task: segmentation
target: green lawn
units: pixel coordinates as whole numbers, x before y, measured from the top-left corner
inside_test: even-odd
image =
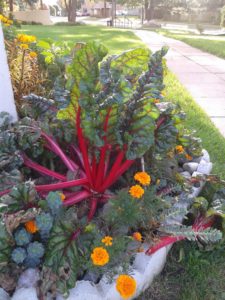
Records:
[[[184,34],[172,33],[168,31],[159,31],[159,34],[160,33],[167,36],[184,42],[192,46],[200,49],[204,51],[215,55],[222,58],[225,58],[225,36],[208,36],[202,35]]]
[[[200,251],[194,243],[186,242],[180,242],[180,244],[173,247],[169,254],[165,268],[162,272],[153,282],[149,289],[144,292],[137,300],[225,300],[225,284],[224,280],[225,272],[225,255],[224,246],[220,246],[210,252],[204,251]]]
[[[195,246],[190,246],[186,243],[182,243],[183,247],[179,245],[174,248],[170,255],[165,269],[161,275],[155,280],[153,284],[143,295],[138,298],[140,300],[220,300],[225,299],[225,284],[224,280],[225,260],[225,254],[224,250],[220,248],[213,252],[200,253]],[[166,89],[166,99],[178,103],[187,114],[186,127],[192,130],[196,130],[196,135],[202,138],[204,147],[208,150],[214,163],[214,172],[224,176],[225,177],[224,167],[225,155],[225,140],[213,124],[210,119],[201,109],[172,73],[168,73],[165,79]],[[97,40],[105,44],[109,48],[111,53],[113,53],[143,45],[143,44],[133,33],[128,30],[124,30],[114,29],[96,26],[23,26],[21,32],[35,35],[39,38],[45,38],[50,37],[54,39],[72,41],[82,41]],[[181,263],[177,261],[179,257],[178,249],[184,249],[186,254],[184,259]]]
[[[126,50],[140,46],[145,46],[131,31],[127,30],[122,30],[100,26],[90,26],[86,25],[76,26],[39,26],[23,25],[20,31],[27,34],[31,34],[36,36],[40,39],[50,38],[55,40],[80,42],[81,41],[85,42],[93,40],[98,41],[105,44],[108,48],[110,53],[116,53],[121,51]]]

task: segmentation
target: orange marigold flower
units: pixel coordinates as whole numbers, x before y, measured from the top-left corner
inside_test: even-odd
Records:
[[[159,99],[154,99],[154,103],[156,104],[161,102],[160,101]]]
[[[136,282],[133,277],[132,277],[128,275],[123,274],[119,276],[116,281],[116,288],[119,293],[123,299],[126,299],[134,295],[135,294],[137,285]]]
[[[182,145],[179,145],[175,147],[177,153],[180,154],[184,152],[184,149]]]
[[[106,236],[101,240],[103,244],[104,243],[106,246],[112,246],[112,242],[113,238],[110,236]]]
[[[62,192],[60,195],[62,201],[64,201],[66,197]]]
[[[34,220],[31,220],[29,221],[24,224],[26,229],[29,233],[33,233],[32,234],[37,232],[38,230],[38,229]]]
[[[37,57],[37,53],[33,51],[29,53],[29,56],[32,58],[36,58]]]
[[[106,249],[102,247],[96,247],[95,249],[94,247],[93,253],[92,251],[91,257],[93,264],[99,266],[103,266],[109,262],[109,255]]]
[[[135,185],[131,187],[129,191],[130,195],[135,198],[140,198],[142,197],[144,193],[144,189],[139,185]]]
[[[185,156],[187,160],[192,160],[193,158],[191,155],[187,154]]]
[[[141,242],[142,241],[142,237],[141,233],[137,232],[134,232],[133,235],[132,234],[134,240]]]
[[[134,177],[134,179],[143,185],[149,185],[151,183],[151,179],[150,175],[149,175],[145,172],[137,172]]]

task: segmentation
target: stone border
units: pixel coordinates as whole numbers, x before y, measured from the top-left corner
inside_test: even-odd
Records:
[[[162,248],[152,255],[148,256],[143,253],[137,253],[133,264],[131,273],[137,284],[137,290],[135,296],[129,298],[130,300],[136,298],[150,286],[155,276],[159,274],[164,267],[168,253],[171,247],[171,245]],[[107,279],[103,276],[99,283],[95,284],[90,281],[81,280],[76,282],[76,286],[70,290],[70,294],[67,300],[121,300],[121,298],[115,287],[115,281],[111,284],[107,284]],[[21,276],[18,282],[18,287],[11,299],[14,300],[38,300],[35,286],[38,280],[38,271],[34,269],[27,269]],[[203,149],[201,158],[193,162],[187,163],[185,169],[189,168],[189,172],[182,175],[191,177],[195,177],[199,175],[209,175],[212,169],[212,164],[208,152]],[[187,208],[190,204],[192,198],[198,196],[202,189],[204,184],[203,183],[198,187],[192,187],[192,192],[184,202],[175,203],[175,207]],[[0,289],[0,300],[10,300],[10,298],[4,290]],[[177,219],[169,220],[167,222],[182,221],[182,216],[180,216]],[[63,296],[58,295],[55,300],[64,300]],[[45,300],[52,300],[51,295]],[[147,249],[149,245],[145,244],[144,247]]]

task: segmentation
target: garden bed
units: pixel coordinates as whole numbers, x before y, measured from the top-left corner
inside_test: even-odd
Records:
[[[220,232],[223,213],[223,192],[219,192],[209,199],[197,197],[205,181],[218,178],[208,176],[212,167],[208,153],[201,148],[201,141],[183,126],[184,114],[177,106],[167,102],[164,96],[163,76],[167,71],[164,56],[167,51],[166,47],[153,54],[146,49],[137,49],[124,52],[119,55],[107,56],[107,48],[94,42],[76,44],[73,48],[50,41],[36,41],[36,37],[20,34],[12,38],[13,33],[5,29],[8,37],[6,44],[19,120],[13,123],[9,114],[1,112],[0,138],[2,143],[0,155],[1,170],[0,187],[1,204],[0,285],[16,300],[35,297],[41,300],[53,297],[84,300],[94,296],[98,299],[128,299],[140,294],[164,265],[168,248],[176,241],[187,239],[206,243],[219,241],[222,236]],[[28,93],[35,92],[51,95],[51,99]],[[14,68],[19,68],[19,77]]]

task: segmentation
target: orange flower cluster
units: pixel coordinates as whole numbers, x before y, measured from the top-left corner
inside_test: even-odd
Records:
[[[134,177],[134,179],[140,183],[141,184],[145,186],[150,185],[151,181],[151,179],[150,175],[149,175],[145,172],[137,172]]]
[[[144,189],[139,185],[136,185],[132,186],[129,190],[129,192],[132,197],[140,199],[143,195],[144,193]]]
[[[38,230],[38,229],[34,220],[31,220],[29,221],[24,224],[27,231],[28,232],[32,234],[37,232]]]
[[[109,262],[109,255],[106,249],[102,247],[96,247],[95,249],[94,247],[93,253],[92,251],[91,257],[93,264],[97,266],[103,266]]]
[[[119,276],[116,281],[116,288],[119,293],[123,299],[126,299],[134,295],[135,294],[137,285],[136,282],[133,277],[132,277],[128,275],[123,274]]]
[[[134,232],[133,235],[133,239],[140,242],[142,241],[142,236],[140,232]]]
[[[175,147],[175,149],[178,154],[182,154],[184,151],[184,149],[182,145],[179,145]]]
[[[112,246],[112,242],[113,238],[110,236],[106,236],[100,241],[103,241],[101,242],[105,244],[105,246]]]

